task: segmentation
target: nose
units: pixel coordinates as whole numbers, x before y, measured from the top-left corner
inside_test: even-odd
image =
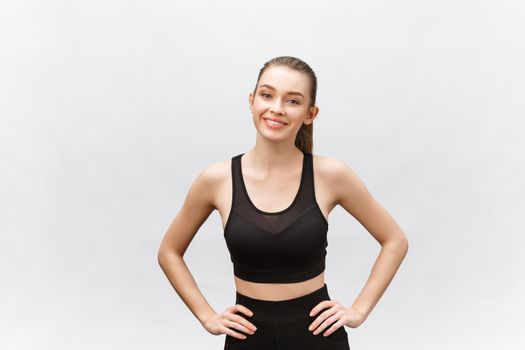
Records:
[[[270,110],[272,113],[279,114],[283,114],[284,110],[282,106],[281,100],[279,99],[275,99],[275,100],[272,104],[270,108]]]

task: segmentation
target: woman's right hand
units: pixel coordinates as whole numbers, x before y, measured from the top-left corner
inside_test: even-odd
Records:
[[[241,312],[249,316],[253,316],[253,312],[244,306],[239,304],[237,304],[227,308],[223,313],[214,315],[207,319],[203,324],[204,328],[210,333],[214,335],[226,334],[239,339],[246,339],[247,337],[243,334],[233,331],[236,330],[240,330],[246,333],[253,335],[257,328],[250,322],[241,316],[236,314],[237,312]]]

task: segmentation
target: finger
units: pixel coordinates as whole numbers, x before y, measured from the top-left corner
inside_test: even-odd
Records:
[[[249,334],[254,334],[254,330],[250,329],[244,325],[235,320],[226,320],[225,322],[230,328],[234,328],[238,330],[242,331]]]
[[[237,304],[233,306],[236,311],[239,311],[250,317],[253,316],[253,312],[246,307],[240,304]]]
[[[320,332],[324,329],[323,325],[323,323],[326,328],[326,321],[328,318],[336,313],[336,311],[334,308],[330,308],[317,317],[308,328],[310,331],[315,330],[314,334],[318,334]]]
[[[329,327],[339,319],[338,315],[333,315],[325,319],[325,321],[321,323],[321,325],[315,330],[313,334],[316,335],[320,334],[322,332],[327,328]]]
[[[311,310],[309,314],[310,316],[314,316],[319,312],[324,309],[333,305],[334,304],[332,300],[324,300],[319,303]]]
[[[329,327],[323,335],[325,337],[329,336],[335,332],[335,331],[341,327],[345,326],[344,325],[341,318],[338,321],[333,324],[333,325]]]
[[[247,336],[240,333],[238,333],[233,330],[229,328],[225,328],[223,331],[223,333],[231,336],[232,337],[239,339],[247,339]]]
[[[233,311],[231,311],[235,314],[237,312],[242,312],[250,317],[253,316],[253,312],[251,310],[240,304],[237,304],[233,306]],[[252,330],[256,330],[256,329],[255,325],[254,325],[245,319],[240,316],[236,316],[241,318],[237,319],[236,318],[237,322],[244,324],[247,327],[251,328]]]
[[[251,331],[255,331],[257,328],[257,327],[247,320],[245,319],[241,316],[234,314],[232,314],[230,318],[230,320],[231,320],[248,329],[248,327]]]

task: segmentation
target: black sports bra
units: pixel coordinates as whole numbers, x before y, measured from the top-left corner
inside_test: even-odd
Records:
[[[233,263],[234,275],[245,280],[262,283],[290,283],[303,281],[315,277],[324,271],[327,242],[328,223],[321,210],[315,198],[312,154],[303,152],[302,174],[299,189],[291,205],[285,209],[277,212],[265,212],[255,207],[248,195],[242,174],[241,159],[243,153],[231,158],[232,185],[232,203],[229,216],[224,229],[224,237]]]

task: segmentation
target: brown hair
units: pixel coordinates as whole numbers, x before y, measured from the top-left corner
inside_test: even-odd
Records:
[[[253,93],[255,93],[261,76],[266,69],[272,66],[284,66],[302,73],[306,74],[310,81],[310,94],[309,109],[315,105],[317,85],[317,79],[315,74],[311,67],[304,61],[298,58],[290,56],[279,56],[267,61],[260,70]],[[302,151],[307,153],[311,153],[313,149],[313,123],[307,125],[303,124],[298,131],[295,141],[295,145]]]

